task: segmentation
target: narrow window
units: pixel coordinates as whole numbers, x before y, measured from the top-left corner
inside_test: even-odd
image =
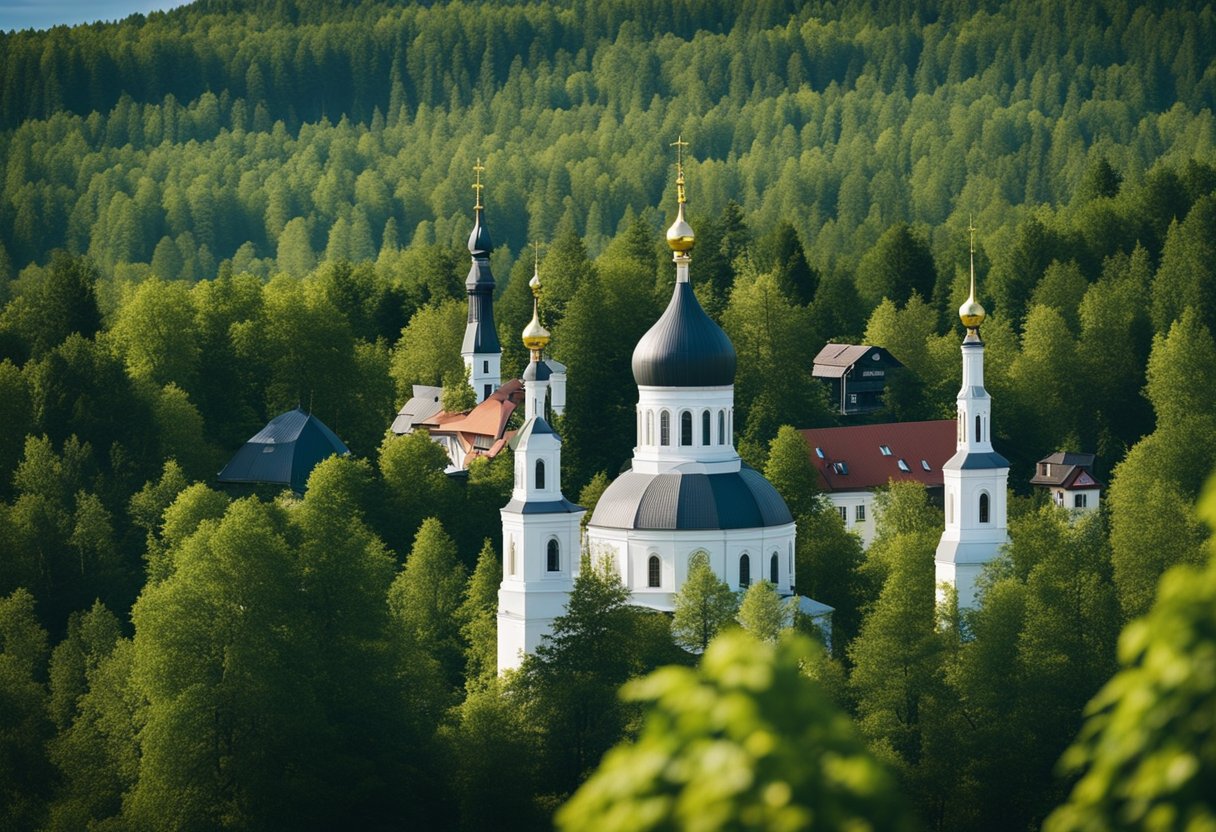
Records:
[[[961,442],[967,442],[965,429],[966,425],[965,417],[960,412],[959,419],[959,438]]]
[[[483,361],[483,373],[488,373],[489,371],[489,366],[488,361]]]
[[[775,550],[770,557],[770,581],[775,585],[779,584],[779,558],[778,554]]]
[[[725,434],[725,412],[721,410],[718,413],[718,445],[726,445]]]
[[[543,460],[537,460],[535,468],[535,488],[542,491],[545,487],[545,468]]]
[[[989,523],[989,495],[986,493],[981,493],[979,499],[979,523]]]
[[[846,506],[839,506],[838,509],[842,522],[843,523],[847,524],[848,520],[848,514]]]
[[[667,447],[670,443],[670,414],[666,411],[661,411],[660,416],[660,444]]]
[[[658,588],[661,584],[661,565],[659,557],[656,554],[649,557],[648,566],[648,586],[651,588]]]
[[[492,393],[492,385],[486,383],[483,388],[483,400],[490,397]]]
[[[681,414],[680,437],[680,442],[681,446],[689,446],[693,445],[693,438],[692,434],[693,428],[692,415],[690,411],[683,411]]]
[[[982,441],[981,418],[978,414],[975,418],[975,441],[979,442]]]
[[[547,548],[547,571],[552,572],[556,572],[560,570],[560,551],[557,539],[550,539]]]
[[[750,561],[748,555],[745,553],[740,556],[739,567],[739,587],[744,588],[750,586]]]
[[[653,411],[646,411],[646,446],[653,446]]]
[[[702,414],[701,436],[702,440],[701,444],[707,446],[711,444],[711,420],[709,411],[705,410]]]
[[[507,571],[509,575],[516,575],[516,559],[515,542],[513,538],[512,538],[509,544],[508,551],[508,564]]]
[[[866,508],[864,504],[858,504],[855,508],[855,520],[858,522],[863,522],[866,518]]]

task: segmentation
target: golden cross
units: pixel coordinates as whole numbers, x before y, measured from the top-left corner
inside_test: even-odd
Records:
[[[969,219],[968,230],[970,234],[970,250],[971,254],[974,254],[974,243],[975,233],[977,230],[973,223],[973,218],[971,214],[969,214]]]
[[[689,143],[682,140],[682,133],[678,138],[676,142],[671,143],[671,146],[677,147],[677,167],[682,170],[682,153],[685,148],[689,147]]]
[[[475,182],[473,186],[476,193],[476,200],[475,209],[482,209],[481,197],[484,186],[480,180],[481,173],[485,171],[485,167],[481,163],[480,157],[478,157],[473,168],[475,175]]]
[[[534,274],[538,273],[539,255],[539,241],[535,241],[533,245],[534,247]]]

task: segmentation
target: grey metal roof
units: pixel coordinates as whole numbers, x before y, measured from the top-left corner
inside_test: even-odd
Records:
[[[584,508],[563,498],[559,500],[539,502],[535,501],[521,501],[513,498],[501,511],[526,514],[553,514],[572,513],[584,511]]]
[[[684,387],[721,386],[733,384],[737,360],[735,349],[727,335],[705,312],[697,300],[690,283],[677,281],[668,306],[659,319],[639,341],[632,355],[632,368],[635,381],[639,386]]]
[[[433,416],[442,410],[441,399],[443,388],[423,385],[413,385],[412,396],[403,406],[391,426],[392,432],[398,435],[402,435],[411,431],[416,424]]]
[[[705,474],[699,465],[688,464],[661,474],[647,474],[631,471],[622,474],[604,492],[597,504],[590,525],[615,528],[661,530],[697,530],[760,528],[790,524],[793,519],[784,501],[773,486],[758,472],[745,465],[737,472]]]
[[[548,363],[543,361],[530,361],[522,376],[523,380],[527,381],[548,380],[551,375],[551,369]]]
[[[238,450],[217,477],[220,482],[237,483],[271,483],[289,485],[295,492],[304,493],[309,474],[319,462],[334,454],[343,455],[349,454],[348,448],[332,431],[317,418],[298,408],[274,418]]]
[[[987,469],[1010,468],[1010,463],[1003,456],[996,452],[986,453],[972,453],[958,452],[943,465],[943,469],[954,470],[970,470]]]
[[[526,423],[510,440],[509,445],[513,451],[521,442],[533,435],[552,435],[557,436],[556,432],[552,428],[542,416],[535,416]]]

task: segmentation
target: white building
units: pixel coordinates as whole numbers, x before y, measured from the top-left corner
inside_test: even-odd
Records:
[[[859,535],[865,548],[871,544],[875,535],[875,491],[893,482],[915,481],[925,486],[932,502],[941,505],[944,482],[944,465],[955,452],[955,422],[951,420],[925,421],[875,424],[800,430],[810,449],[810,462],[817,472],[824,494],[838,512],[846,528]]]
[[[593,560],[609,559],[630,591],[633,604],[663,611],[674,610],[674,597],[686,579],[691,557],[703,552],[715,573],[737,591],[760,579],[769,579],[783,596],[794,595],[795,522],[783,499],[762,474],[742,463],[733,443],[733,385],[737,358],[729,338],[699,305],[690,282],[689,265],[694,235],[685,218],[683,169],[678,172],[678,217],[666,234],[676,267],[676,283],[667,310],[637,344],[631,363],[638,388],[637,439],[631,468],[611,483],[598,501],[586,531],[586,544]],[[516,445],[517,494],[503,511],[505,564],[499,615],[499,670],[519,665],[519,649],[531,653],[552,622],[572,584],[578,560],[566,556],[565,529],[576,529],[581,510],[566,503],[559,492],[542,496],[519,485],[537,463],[555,459],[561,442],[551,432],[540,436],[534,427],[527,442]],[[831,608],[802,597],[799,605],[829,633]],[[554,540],[560,548],[556,562],[547,554]],[[552,508],[529,508],[529,500]]]
[[[1054,504],[1068,509],[1075,514],[1083,514],[1096,511],[1099,506],[1102,485],[1093,474],[1095,454],[1059,451],[1037,462],[1036,472],[1029,483],[1047,489]]]
[[[969,298],[960,308],[960,317],[968,332],[962,344],[962,385],[957,397],[956,453],[943,467],[945,527],[935,555],[936,579],[941,599],[944,584],[956,588],[960,609],[974,608],[976,601],[976,580],[984,565],[993,559],[1007,542],[1007,501],[1008,461],[993,449],[991,438],[991,399],[984,386],[984,346],[978,331],[986,315],[975,295],[974,249],[972,244],[971,289]]]
[[[503,533],[503,579],[499,589],[498,632],[498,672],[518,667],[524,654],[535,652],[543,637],[551,632],[553,620],[564,612],[580,559],[580,522],[586,510],[566,500],[561,491],[561,439],[544,418],[551,370],[541,355],[550,335],[539,322],[537,305],[534,298],[534,315],[523,335],[532,357],[523,377],[525,414],[525,423],[512,440],[514,451],[514,483],[511,501],[501,509]],[[534,293],[539,289],[538,281],[533,280]]]

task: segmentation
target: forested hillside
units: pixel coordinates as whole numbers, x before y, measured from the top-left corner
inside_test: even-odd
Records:
[[[1160,576],[1173,565],[1207,560],[1208,530],[1192,508],[1216,460],[1216,16],[1201,2],[839,2],[365,2],[203,0],[114,24],[0,34],[0,793],[0,828],[335,828],[543,826],[618,740],[640,732],[643,692],[619,701],[617,686],[659,665],[697,663],[663,618],[628,608],[617,586],[590,568],[554,641],[507,684],[494,681],[500,518],[512,481],[509,454],[448,479],[444,454],[424,436],[384,436],[411,386],[459,379],[474,162],[482,160],[505,376],[522,370],[535,242],[554,356],[570,367],[562,468],[564,493],[590,506],[632,452],[635,396],[631,349],[668,302],[674,272],[661,233],[674,212],[674,140],[686,138],[695,290],[737,347],[736,439],[742,455],[775,483],[799,519],[798,590],[837,607],[833,654],[756,653],[816,676],[807,725],[848,712],[856,725],[831,735],[877,782],[871,817],[897,818],[900,790],[929,829],[1023,829],[1039,823],[1068,792],[1054,765],[1081,725],[1082,706],[1114,672],[1119,628],[1152,608]],[[880,420],[951,417],[960,380],[958,306],[967,294],[968,218],[979,228],[975,257],[997,448],[1013,462],[1012,547],[991,572],[982,609],[960,618],[933,608],[931,553],[943,520],[920,491],[895,489],[882,501],[878,542],[866,553],[819,497],[805,447],[790,430],[837,422],[809,368],[829,339],[884,345],[908,368],[890,384]],[[320,466],[305,497],[217,490],[213,473],[267,419],[298,405],[317,413],[355,453]],[[1098,452],[1105,510],[1076,526],[1027,492],[1032,462],[1059,449]],[[709,664],[680,684],[727,685]],[[738,617],[755,632],[764,616],[756,599]]]

